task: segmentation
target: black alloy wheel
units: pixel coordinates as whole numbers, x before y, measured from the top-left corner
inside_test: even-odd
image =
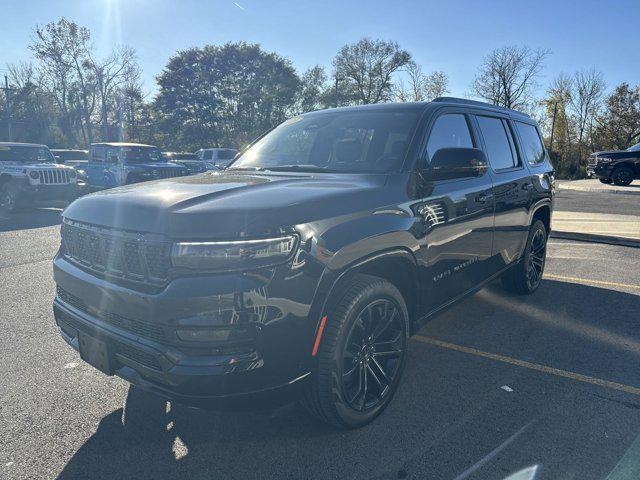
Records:
[[[342,428],[355,428],[363,426],[370,422],[386,408],[397,390],[405,364],[409,324],[408,310],[403,296],[395,286],[383,278],[362,274],[353,274],[337,286],[326,307],[326,324],[321,337],[311,378],[302,402],[308,410],[323,421]]]
[[[16,190],[10,184],[6,183],[0,187],[0,213],[10,213],[14,212],[17,208],[17,194]]]
[[[397,306],[389,299],[381,299],[372,302],[363,309],[353,323],[345,345],[343,356],[342,387],[347,403],[357,411],[369,410],[379,405],[389,393],[400,365],[400,360],[403,354],[405,332],[403,327],[404,321]]]
[[[614,184],[618,186],[626,186],[632,183],[634,177],[633,172],[629,167],[622,166],[615,169],[612,175],[612,179]]]
[[[503,287],[509,291],[520,294],[532,294],[539,286],[543,277],[546,258],[546,249],[548,234],[544,223],[540,220],[535,220],[529,231],[527,242],[521,259],[504,273],[501,278]]]
[[[532,236],[530,244],[530,249],[527,260],[527,280],[530,290],[535,290],[538,286],[542,278],[546,257],[546,232],[541,229],[537,229]]]

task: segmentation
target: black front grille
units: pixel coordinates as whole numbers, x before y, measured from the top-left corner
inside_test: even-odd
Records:
[[[107,343],[112,354],[118,354],[146,367],[152,369],[160,371],[161,367],[156,356],[142,349],[132,345],[112,339],[108,339]],[[90,334],[91,330],[82,322],[61,310],[57,309],[56,314],[56,318],[61,328],[65,331],[67,335],[75,335],[75,332],[69,331],[69,327],[74,330]]]
[[[99,311],[92,313],[87,307],[83,300],[71,294],[58,286],[57,289],[57,295],[60,300],[66,304],[70,305],[87,314],[95,316],[104,322],[140,336],[141,337],[161,342],[166,339],[163,328],[156,324],[127,317],[108,311]]]
[[[169,256],[170,245],[157,237],[102,228],[76,222],[65,221],[62,226],[62,244],[65,257],[73,262],[98,274],[105,274],[127,280],[158,285],[165,283],[168,278],[170,261]]]

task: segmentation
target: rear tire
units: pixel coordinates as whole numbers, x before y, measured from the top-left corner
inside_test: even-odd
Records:
[[[547,232],[544,223],[540,220],[536,220],[531,227],[529,233],[523,256],[519,262],[502,275],[502,286],[508,291],[519,294],[530,294],[536,291],[543,276],[546,259],[546,252]]]
[[[604,184],[610,184],[612,183],[612,179],[610,178],[599,178],[599,181]]]
[[[327,308],[327,319],[317,355],[317,361],[307,390],[303,399],[304,406],[315,416],[327,423],[344,428],[357,428],[366,425],[378,416],[387,406],[396,392],[405,364],[409,322],[407,307],[402,295],[394,285],[384,279],[367,275],[357,274],[350,278],[341,295],[330,302]]]
[[[612,180],[615,185],[620,186],[628,186],[633,180],[634,176],[634,172],[628,167],[623,166],[615,169],[612,175]]]

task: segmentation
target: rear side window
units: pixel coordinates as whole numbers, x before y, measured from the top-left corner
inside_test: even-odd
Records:
[[[431,131],[427,145],[427,155],[430,160],[439,149],[446,148],[472,148],[474,147],[468,124],[464,115],[460,114],[446,114],[437,118]]]
[[[505,121],[499,118],[479,116],[477,118],[481,133],[484,140],[487,156],[490,163],[495,170],[512,168],[518,165],[518,162],[510,130]]]
[[[521,149],[524,157],[532,166],[543,162],[545,157],[544,148],[540,136],[536,127],[532,125],[516,121],[515,124],[521,139]]]

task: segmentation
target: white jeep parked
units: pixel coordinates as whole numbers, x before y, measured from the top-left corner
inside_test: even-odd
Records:
[[[36,202],[51,201],[71,201],[77,197],[77,173],[73,167],[56,164],[54,157],[47,146],[36,144],[0,142],[0,212],[12,212],[20,208],[28,208]]]

